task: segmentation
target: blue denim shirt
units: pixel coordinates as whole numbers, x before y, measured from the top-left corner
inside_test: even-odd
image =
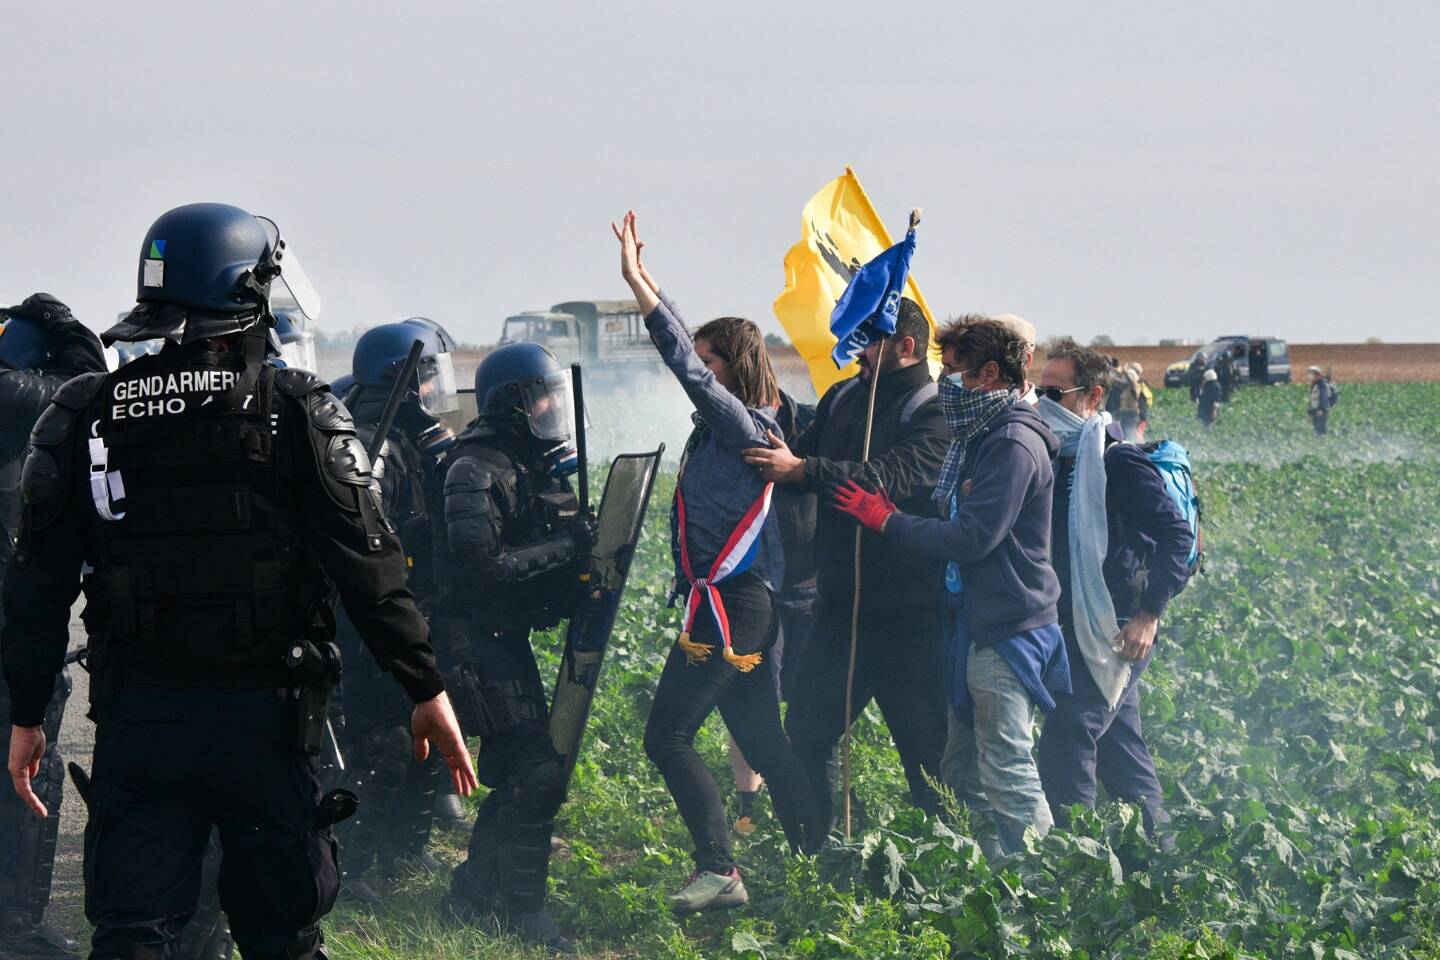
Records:
[[[766,431],[781,434],[774,409],[749,409],[717,380],[696,354],[693,342],[673,302],[662,293],[661,302],[644,320],[663,362],[671,370],[705,422],[706,431],[688,457],[680,484],[685,500],[687,545],[693,570],[699,577],[708,571],[740,521],[766,487],[755,468],[743,462],[740,451],[753,447],[769,447]],[[749,569],[773,592],[783,580],[783,554],[773,508],[763,530],[759,551]],[[677,577],[681,574],[678,554],[675,558]]]

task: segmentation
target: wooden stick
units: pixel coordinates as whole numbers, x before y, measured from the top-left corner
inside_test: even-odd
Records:
[[[851,804],[851,768],[853,689],[857,657],[862,580],[861,565],[862,526],[856,525],[854,549],[854,595],[852,605],[851,631],[844,711],[845,722],[842,749],[842,797],[844,820],[844,835],[847,842],[851,841],[852,831]],[[887,341],[882,338],[876,361],[871,371],[871,379],[862,451],[862,463],[869,461],[875,403],[879,377],[884,360]]]

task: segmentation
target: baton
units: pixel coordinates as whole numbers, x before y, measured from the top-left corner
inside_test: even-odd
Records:
[[[575,425],[577,456],[579,510],[582,517],[589,515],[589,490],[584,399],[583,391],[582,366],[577,360],[571,364],[573,394],[575,405]]]
[[[396,382],[391,391],[381,416],[376,425],[376,429],[367,452],[372,463],[376,460],[392,426],[399,407],[410,387],[409,382],[416,372],[424,346],[420,339],[416,339],[400,369]]]

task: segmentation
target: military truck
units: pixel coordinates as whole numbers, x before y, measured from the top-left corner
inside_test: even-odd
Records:
[[[500,344],[528,341],[547,346],[563,364],[578,360],[601,377],[611,374],[660,371],[659,359],[646,331],[638,305],[634,300],[583,300],[557,303],[547,311],[532,311],[509,316],[504,323]]]

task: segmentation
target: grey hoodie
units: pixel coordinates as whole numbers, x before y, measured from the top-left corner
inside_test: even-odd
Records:
[[[899,514],[890,518],[884,534],[905,549],[936,559],[957,562],[964,589],[966,616],[973,646],[983,648],[1020,633],[1056,622],[1060,584],[1050,564],[1051,521],[1054,478],[1051,465],[1060,444],[1029,404],[1021,402],[1003,409],[971,442],[959,482],[954,519],[938,519]]]

